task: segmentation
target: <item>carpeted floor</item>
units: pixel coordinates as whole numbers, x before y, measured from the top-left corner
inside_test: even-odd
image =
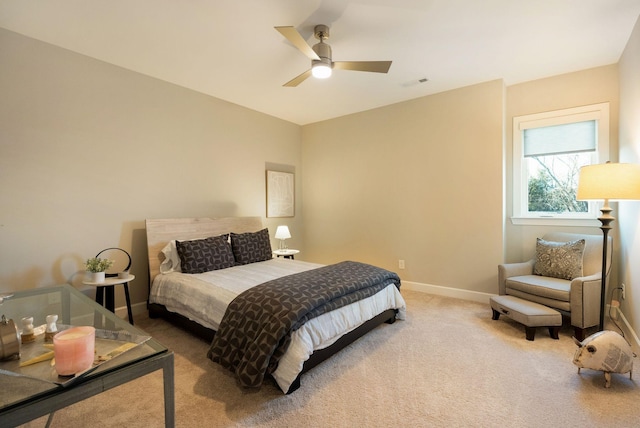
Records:
[[[176,402],[176,427],[391,427],[495,427],[499,426],[522,427],[625,427],[640,426],[640,389],[636,380],[630,380],[629,375],[613,374],[611,389],[605,389],[603,373],[587,370],[579,374],[571,361],[576,347],[571,338],[573,329],[565,326],[560,333],[560,340],[551,340],[546,329],[539,328],[534,342],[524,340],[524,327],[504,317],[494,322],[488,305],[404,290],[409,319],[390,325],[384,324],[304,376],[299,390],[286,397],[272,384],[265,385],[258,393],[241,393],[230,375],[205,357],[208,344],[161,320],[136,319],[136,324],[175,352]],[[51,427],[163,427],[162,376],[154,373],[57,412]],[[45,426],[46,417],[25,425],[29,427]]]

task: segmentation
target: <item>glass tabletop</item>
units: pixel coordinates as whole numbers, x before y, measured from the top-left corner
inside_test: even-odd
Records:
[[[18,330],[22,329],[21,318],[26,317],[33,317],[33,325],[37,334],[35,342],[43,341],[46,315],[58,315],[58,326],[92,326],[106,332],[116,332],[127,337],[145,337],[143,343],[129,349],[98,365],[93,369],[77,377],[71,382],[53,382],[47,379],[16,373],[16,360],[0,361],[0,412],[9,408],[70,388],[74,385],[104,376],[123,368],[168,351],[166,347],[149,337],[143,332],[96,303],[85,295],[68,284],[59,286],[33,289],[14,293],[0,304],[0,315],[13,320]],[[30,344],[20,345],[24,352]],[[49,364],[49,361],[36,364]]]

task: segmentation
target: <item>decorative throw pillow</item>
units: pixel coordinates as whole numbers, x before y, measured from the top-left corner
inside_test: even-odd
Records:
[[[161,250],[165,258],[160,265],[159,269],[162,274],[166,274],[172,272],[181,272],[181,261],[177,251],[176,245],[176,241],[172,240]]]
[[[570,280],[583,275],[583,254],[585,246],[585,239],[567,242],[562,242],[546,241],[537,237],[535,265],[534,266],[534,274],[544,276]]]
[[[273,258],[268,229],[266,228],[258,232],[238,234],[231,233],[231,245],[235,259],[237,265],[243,265],[256,262],[268,260]]]
[[[176,247],[181,263],[181,269],[183,273],[196,274],[231,267],[235,265],[235,260],[228,239],[228,235],[223,235],[204,239],[185,241],[176,241]]]

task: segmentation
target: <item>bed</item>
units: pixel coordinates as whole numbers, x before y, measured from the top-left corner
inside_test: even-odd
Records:
[[[286,307],[295,287],[301,287],[302,293],[317,289],[341,270],[365,275],[375,268],[375,279],[357,280],[368,287],[349,294],[350,300],[334,308],[330,305],[307,319],[292,321],[296,326],[287,325],[284,338],[280,339],[273,360],[263,375],[272,377],[283,392],[291,393],[300,387],[300,377],[307,371],[382,323],[392,324],[397,319],[404,319],[406,306],[399,292],[400,282],[395,273],[360,263],[349,261],[327,266],[296,260],[272,257],[268,233],[259,217],[236,217],[219,219],[199,218],[165,219],[146,219],[146,228],[150,278],[149,311],[151,317],[163,317],[212,343],[208,357],[235,372],[240,385],[247,386],[235,369],[226,365],[225,354],[235,339],[226,337],[233,334],[241,338],[254,333],[237,330],[247,317],[237,315],[248,310],[239,306],[245,296],[254,298],[260,289],[270,297],[279,286],[282,303]],[[223,241],[234,243],[232,261],[226,256],[226,245],[215,257],[215,266],[202,266],[197,246],[206,240],[208,246],[224,245]],[[245,364],[252,364],[261,359],[247,353]],[[182,261],[187,263],[187,273],[181,271]],[[253,386],[260,386],[262,374]],[[335,297],[326,297],[334,304]],[[228,353],[235,355],[243,350]],[[277,326],[280,333],[282,326]]]

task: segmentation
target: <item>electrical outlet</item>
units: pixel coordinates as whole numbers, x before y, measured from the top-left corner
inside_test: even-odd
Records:
[[[398,263],[399,269],[405,269],[405,260],[399,260]]]
[[[626,287],[624,283],[622,283],[621,286],[621,297],[623,300],[626,299]]]

